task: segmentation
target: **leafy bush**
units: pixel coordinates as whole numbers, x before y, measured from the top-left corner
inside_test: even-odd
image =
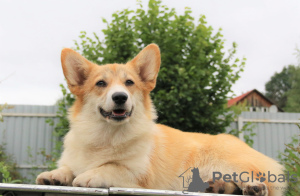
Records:
[[[0,172],[1,176],[0,177],[0,181],[4,183],[20,183],[21,181],[21,176],[17,170],[16,168],[16,164],[14,161],[12,156],[5,153],[5,149],[4,146],[6,145],[0,145]]]
[[[0,182],[5,183],[20,183],[21,181],[21,176],[17,170],[16,168],[16,164],[14,161],[12,156],[5,153],[5,144],[1,144],[0,147]],[[0,122],[3,122],[3,118],[1,114],[2,110],[12,108],[6,104],[2,105],[0,105]]]
[[[279,159],[280,159],[282,164],[285,166],[286,172],[289,172],[290,176],[294,174],[297,176],[297,182],[289,182],[288,185],[289,188],[286,194],[287,196],[291,196],[300,195],[300,141],[299,137],[294,137],[291,143],[286,145],[286,149],[285,149],[284,153],[283,153],[279,155]],[[298,127],[300,128],[299,124]]]
[[[63,142],[62,140],[66,133],[68,132],[69,128],[69,122],[67,118],[67,115],[68,109],[73,103],[75,99],[73,94],[61,84],[62,85],[60,85],[63,96],[57,103],[58,105],[58,110],[56,116],[58,118],[58,122],[56,124],[53,119],[47,119],[46,122],[50,124],[48,125],[55,126],[54,131],[54,135],[59,139],[55,141],[55,146],[53,150],[50,155],[46,154],[44,150],[41,150],[39,154],[43,156],[46,160],[45,165],[47,165],[48,169],[48,170],[52,170],[56,168],[56,163],[60,156],[62,149]]]

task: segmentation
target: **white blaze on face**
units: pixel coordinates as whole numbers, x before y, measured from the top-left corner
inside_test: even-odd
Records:
[[[114,108],[115,110],[116,105],[112,98],[112,96],[114,93],[121,92],[125,93],[128,97],[128,98],[123,107],[127,112],[130,112],[132,108],[132,102],[130,94],[125,87],[124,87],[120,85],[115,85],[111,87],[106,96],[106,100],[104,105],[102,107],[104,110],[108,112],[113,110]]]

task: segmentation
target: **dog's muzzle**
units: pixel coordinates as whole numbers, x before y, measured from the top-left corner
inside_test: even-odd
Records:
[[[100,108],[100,112],[103,117],[106,118],[112,119],[117,121],[121,121],[131,116],[133,109],[133,107],[130,112],[128,112],[124,109],[119,109],[121,108],[115,109],[110,112],[105,111],[103,108]]]

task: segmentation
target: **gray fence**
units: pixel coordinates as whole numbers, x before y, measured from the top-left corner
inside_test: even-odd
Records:
[[[230,127],[227,128],[228,131],[232,129],[236,129],[241,130],[244,124],[250,122],[252,127],[253,127],[253,131],[256,135],[252,137],[253,141],[254,141],[253,148],[262,153],[277,160],[279,153],[283,152],[286,146],[284,145],[291,142],[293,137],[298,137],[300,133],[298,126],[296,125],[300,123],[300,113],[278,113],[256,112],[243,112],[238,118],[236,122],[231,123]],[[243,139],[243,134],[241,134],[239,139]]]
[[[30,168],[37,168],[34,170],[45,170],[46,167],[44,166],[43,162],[46,158],[39,154],[43,151],[47,154],[51,153],[51,151],[54,146],[54,142],[55,138],[52,133],[53,131],[53,127],[46,123],[46,119],[51,118],[55,119],[57,108],[56,106],[46,106],[24,105],[16,105],[9,109],[2,110],[2,114],[4,121],[2,124],[0,121],[0,144],[4,146],[7,154],[12,155],[15,160],[17,164],[17,168],[22,175],[30,180],[34,178],[33,170]]]
[[[54,118],[57,110],[57,106],[43,106],[21,105],[17,105],[13,108],[2,111],[2,115],[4,119],[3,123],[0,122],[0,144],[5,144],[6,152],[14,156],[18,168],[22,175],[30,179],[34,179],[34,176],[30,174],[33,166],[41,170],[46,168],[43,164],[45,157],[38,154],[43,150],[47,154],[49,154],[53,148],[55,138],[52,134],[54,128],[45,122],[47,118]],[[251,122],[254,126],[253,132],[257,135],[253,137],[254,143],[253,148],[275,159],[277,159],[279,152],[283,152],[287,143],[291,142],[292,135],[293,136],[299,135],[299,130],[295,123],[300,123],[300,113],[270,113],[248,112],[243,112],[236,122],[233,122],[227,130],[236,129],[240,129],[247,122]],[[242,134],[239,138],[243,138]]]

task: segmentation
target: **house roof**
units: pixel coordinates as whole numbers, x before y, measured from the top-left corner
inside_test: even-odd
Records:
[[[228,104],[227,102],[228,107],[230,107],[234,105],[240,101],[252,92],[256,90],[256,89],[249,91],[239,96],[232,99],[228,100]]]
[[[245,98],[250,94],[253,92],[256,92],[257,93],[272,105],[276,105],[276,104],[262,94],[262,93],[255,89],[252,90],[247,92],[239,96],[229,100],[228,99],[227,106],[230,107],[237,104],[239,102]],[[282,109],[277,106],[277,107],[280,112],[285,112]]]
[[[232,99],[228,100],[228,107],[232,107],[230,106],[234,105],[246,97],[253,92],[256,92],[257,93],[267,101],[271,104],[273,105],[277,105],[276,104],[266,97],[262,93],[255,89],[254,89],[250,91],[248,91],[248,92],[241,95]]]

